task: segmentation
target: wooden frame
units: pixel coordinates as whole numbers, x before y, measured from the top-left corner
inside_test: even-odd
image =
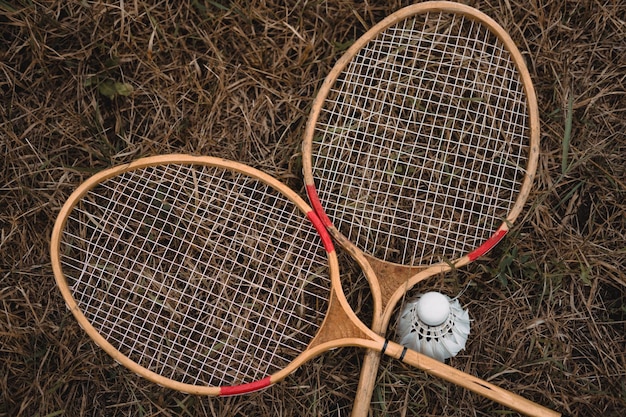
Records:
[[[431,1],[406,7],[389,16],[369,30],[351,46],[337,62],[323,83],[312,106],[312,110],[307,123],[303,144],[303,172],[310,202],[336,241],[358,262],[369,282],[373,300],[373,318],[371,327],[378,335],[384,335],[395,306],[407,291],[417,283],[427,278],[465,265],[483,255],[496,245],[507,233],[511,225],[519,216],[530,193],[538,164],[540,127],[536,95],[531,78],[522,55],[509,35],[498,23],[488,16],[469,6],[446,1]],[[499,228],[488,241],[472,252],[451,263],[444,263],[436,265],[417,265],[409,266],[389,263],[375,258],[363,252],[339,231],[325,214],[316,189],[312,163],[313,142],[317,121],[325,101],[334,83],[346,67],[364,46],[384,30],[398,22],[415,15],[424,14],[430,12],[447,12],[461,15],[478,22],[485,26],[504,44],[518,70],[526,95],[528,113],[529,129],[528,163],[526,169],[526,176],[519,192],[516,202]],[[369,351],[365,357],[356,398],[352,413],[353,417],[368,415],[369,406],[376,379],[380,355],[375,351]]]
[[[141,159],[129,164],[111,168],[93,176],[82,184],[70,197],[61,210],[53,230],[50,249],[54,275],[67,306],[87,334],[115,360],[139,375],[165,387],[193,394],[214,396],[240,394],[261,389],[282,380],[304,363],[330,349],[346,346],[356,346],[381,352],[424,370],[429,373],[469,389],[486,397],[531,415],[558,415],[532,402],[458,370],[384,339],[376,334],[360,321],[350,307],[341,288],[338,262],[332,242],[321,221],[313,211],[297,194],[275,179],[261,172],[241,164],[216,158],[181,155],[168,155]],[[318,333],[306,349],[292,362],[282,370],[252,383],[228,387],[214,387],[181,383],[157,374],[137,364],[113,347],[91,324],[80,310],[64,275],[60,260],[60,249],[67,218],[72,210],[88,191],[103,181],[125,172],[149,166],[169,163],[184,164],[196,164],[221,167],[239,172],[260,180],[287,196],[314,224],[327,251],[331,286],[328,311]]]

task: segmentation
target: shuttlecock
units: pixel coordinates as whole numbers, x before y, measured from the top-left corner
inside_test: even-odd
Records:
[[[407,302],[401,313],[399,323],[397,327],[398,342],[403,345],[440,361],[456,356],[465,346],[470,330],[470,320],[467,310],[463,309],[458,301],[438,292],[429,292],[418,296],[415,300]]]

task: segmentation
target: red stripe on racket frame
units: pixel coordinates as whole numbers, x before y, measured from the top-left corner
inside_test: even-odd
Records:
[[[232,386],[225,386],[220,388],[220,396],[231,396],[249,393],[263,389],[271,385],[271,377],[267,377],[262,379],[251,383],[243,384]]]
[[[332,239],[325,226],[323,222],[314,210],[307,212],[307,216],[319,234],[322,240],[325,249],[329,254],[335,250],[333,244]]]
[[[470,261],[473,261],[480,257],[481,257],[487,253],[503,239],[507,232],[507,230],[501,228],[492,235],[491,237],[475,250],[468,254]]]
[[[312,207],[319,217],[326,228],[332,226],[332,223],[325,213],[320,201],[319,197],[314,185],[306,185],[306,191],[310,202]]]

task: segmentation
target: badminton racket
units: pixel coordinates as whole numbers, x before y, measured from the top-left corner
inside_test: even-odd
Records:
[[[310,203],[337,242],[357,260],[370,284],[373,301],[372,330],[383,337],[395,306],[408,290],[419,281],[464,265],[480,257],[501,241],[520,213],[529,194],[535,174],[539,149],[539,123],[535,92],[523,57],[507,33],[491,18],[471,7],[449,2],[426,2],[401,9],[374,26],[355,42],[337,62],[323,83],[313,104],[303,142],[303,170]],[[380,358],[379,352],[371,351],[365,357],[352,416],[367,416]]]
[[[347,302],[339,278],[338,263],[332,240],[317,215],[297,194],[272,177],[244,165],[215,158],[171,155],[142,159],[98,173],[77,187],[61,209],[51,237],[51,260],[56,281],[68,307],[87,334],[114,359],[132,371],[160,385],[192,394],[215,396],[241,394],[265,388],[285,378],[305,362],[327,350],[345,346],[356,346],[381,352],[492,399],[537,416],[547,410],[519,396],[380,337],[359,321]]]

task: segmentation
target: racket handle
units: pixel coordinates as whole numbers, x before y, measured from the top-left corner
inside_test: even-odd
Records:
[[[368,349],[365,355],[361,366],[361,370],[359,382],[351,413],[351,417],[367,417],[369,412],[372,397],[376,382],[381,356],[380,351]]]
[[[405,363],[416,367],[431,375],[435,376],[455,384],[512,409],[525,415],[533,417],[554,417],[561,416],[561,414],[508,391],[436,360],[412,350],[407,349],[395,344],[390,343],[386,353],[401,360]],[[391,345],[396,345],[393,349]]]

